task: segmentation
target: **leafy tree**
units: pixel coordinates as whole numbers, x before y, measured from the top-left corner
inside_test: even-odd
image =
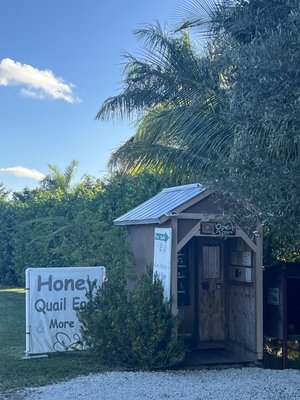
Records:
[[[12,243],[12,238],[14,233],[15,215],[15,207],[8,201],[0,201],[0,219],[1,223],[0,234],[0,282],[5,284],[16,283],[16,274],[13,268],[12,263],[12,254],[13,250]]]
[[[230,101],[229,109],[220,109],[222,116],[226,115],[235,139],[229,158],[219,165],[229,166],[229,173],[224,176],[217,186],[232,197],[236,196],[241,200],[246,201],[253,206],[254,212],[265,224],[269,242],[275,251],[273,256],[294,259],[299,248],[300,236],[299,220],[300,214],[299,196],[300,192],[300,168],[299,158],[300,140],[299,132],[300,128],[299,119],[298,60],[300,56],[299,17],[299,2],[292,0],[254,0],[248,1],[242,0],[229,3],[211,3],[203,9],[198,1],[198,14],[201,18],[190,21],[197,29],[205,30],[211,38],[211,45],[220,60],[228,89],[227,94]],[[207,18],[202,15],[205,9]]]
[[[13,192],[12,195],[12,199],[17,202],[21,202],[24,203],[34,197],[38,191],[37,189],[31,189],[27,187],[25,187],[19,192]]]
[[[1,181],[0,184],[0,200],[8,199],[7,198],[10,192],[8,189],[7,191],[3,183]]]

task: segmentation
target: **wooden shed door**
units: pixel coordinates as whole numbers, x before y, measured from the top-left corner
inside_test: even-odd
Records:
[[[198,298],[198,310],[199,314],[198,318],[199,324],[199,342],[211,342],[216,341],[220,342],[224,341],[224,327],[225,323],[224,312],[224,277],[223,264],[221,252],[221,247],[218,245],[202,245],[200,248],[199,260],[198,265],[199,265],[198,278],[199,285]]]

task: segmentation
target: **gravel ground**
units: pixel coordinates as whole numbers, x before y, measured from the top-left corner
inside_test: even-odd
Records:
[[[206,370],[190,371],[150,372],[112,372],[76,378],[70,381],[39,388],[29,389],[22,393],[24,400],[74,400],[78,399],[101,400],[156,400],[160,399],[215,400],[257,400],[300,400],[300,371],[294,370],[266,370],[258,368],[244,368],[242,369]]]

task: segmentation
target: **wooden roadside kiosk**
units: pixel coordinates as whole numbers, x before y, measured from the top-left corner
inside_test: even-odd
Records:
[[[128,238],[135,262],[137,275],[145,272],[147,266],[155,264],[155,251],[164,252],[169,244],[170,256],[169,271],[165,272],[163,284],[169,286],[173,312],[182,316],[182,330],[190,335],[194,349],[224,349],[229,354],[234,354],[237,361],[253,362],[263,359],[263,313],[262,260],[262,227],[256,227],[256,241],[251,240],[240,227],[227,227],[218,222],[218,216],[224,212],[223,201],[200,184],[191,184],[165,189],[153,197],[115,220],[113,224],[127,226]]]

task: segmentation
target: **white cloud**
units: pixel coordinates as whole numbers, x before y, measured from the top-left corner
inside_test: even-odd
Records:
[[[44,174],[34,169],[30,169],[25,167],[19,166],[15,166],[17,167],[0,168],[0,173],[6,173],[11,174],[16,176],[21,177],[31,178],[39,181],[40,180],[44,178],[45,176]]]
[[[70,83],[66,83],[62,78],[56,77],[52,71],[48,70],[40,70],[30,65],[21,63],[8,58],[5,58],[0,63],[0,86],[21,85],[26,87],[21,89],[20,94],[26,97],[31,97],[40,99],[45,98],[60,99],[70,103],[74,103],[80,100],[74,95],[73,91],[74,85]]]
[[[40,92],[36,92],[32,90],[24,88],[22,88],[19,92],[20,96],[23,97],[30,97],[36,99],[44,99],[45,97],[45,95],[44,94]]]

